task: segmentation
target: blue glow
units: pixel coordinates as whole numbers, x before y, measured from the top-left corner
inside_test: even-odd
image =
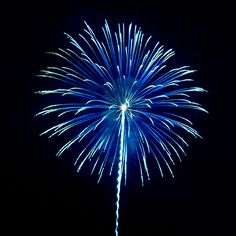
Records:
[[[124,24],[118,24],[118,32],[112,34],[106,21],[102,29],[104,36],[101,42],[87,23],[85,23],[84,35],[79,34],[78,41],[66,34],[70,44],[69,48],[63,49],[50,53],[64,60],[64,66],[48,67],[37,76],[45,78],[54,79],[64,83],[63,88],[51,90],[43,90],[36,93],[44,95],[64,96],[63,103],[53,104],[46,107],[36,115],[47,115],[51,113],[58,113],[58,123],[41,134],[47,134],[49,138],[63,134],[76,129],[78,133],[60,148],[56,155],[59,156],[73,145],[83,141],[87,142],[78,155],[75,162],[78,173],[88,160],[93,163],[91,173],[98,173],[98,183],[105,172],[111,175],[115,168],[117,175],[116,225],[115,230],[116,236],[118,235],[119,203],[122,178],[126,184],[127,174],[128,142],[135,139],[134,147],[137,161],[139,165],[141,184],[150,179],[148,160],[153,157],[162,178],[164,175],[163,164],[173,177],[172,167],[176,161],[181,161],[181,157],[185,155],[184,146],[188,146],[186,140],[182,137],[184,133],[197,137],[201,137],[193,127],[191,121],[183,113],[192,109],[207,112],[200,104],[190,100],[190,93],[195,92],[205,92],[202,88],[188,86],[193,80],[188,76],[195,71],[190,70],[188,66],[184,66],[168,70],[165,63],[174,55],[173,49],[165,50],[158,42],[154,47],[150,46],[151,37],[146,38],[139,27],[131,24],[126,28]],[[70,102],[72,98],[76,98],[78,102]],[[71,118],[62,119],[66,114]],[[182,130],[181,135],[175,130]]]

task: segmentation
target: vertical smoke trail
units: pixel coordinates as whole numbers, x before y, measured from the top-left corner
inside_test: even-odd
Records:
[[[122,114],[121,120],[121,124],[120,129],[121,127],[120,136],[120,150],[119,154],[118,171],[117,180],[117,184],[116,186],[117,190],[116,199],[117,197],[116,206],[116,222],[115,231],[115,235],[118,236],[118,227],[119,221],[118,223],[119,217],[119,208],[120,194],[122,175],[122,164],[124,156],[126,153],[124,150],[124,143],[125,119],[125,112],[127,108],[127,106],[126,104],[122,104],[121,106]]]

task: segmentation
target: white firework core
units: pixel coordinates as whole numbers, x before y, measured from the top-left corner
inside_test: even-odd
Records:
[[[128,106],[126,104],[122,104],[120,108],[121,108],[122,112],[125,112],[127,110]]]

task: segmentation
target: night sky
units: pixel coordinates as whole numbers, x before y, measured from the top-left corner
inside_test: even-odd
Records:
[[[145,235],[150,236],[215,235],[220,232],[224,235],[233,235],[235,217],[235,151],[233,147],[233,132],[235,121],[233,98],[234,75],[230,73],[230,68],[234,68],[232,55],[235,26],[233,26],[233,7],[226,3],[188,2],[145,1],[132,3],[128,1],[113,1],[109,2],[88,0],[44,1],[9,2],[7,7],[2,9],[1,31],[2,47],[1,93],[3,97],[1,105],[1,144],[1,191],[1,218],[2,230],[7,230],[7,236],[13,230],[22,235],[48,234],[55,235],[59,233],[66,235],[114,235],[115,215],[115,178],[106,177],[97,185],[95,176],[77,173],[73,165],[72,152],[65,153],[59,160],[55,155],[61,142],[56,139],[48,141],[46,137],[39,137],[39,133],[47,127],[47,120],[37,119],[33,117],[42,107],[42,98],[33,93],[43,86],[35,75],[51,61],[44,52],[55,50],[67,41],[62,32],[66,32],[74,36],[83,30],[85,19],[98,33],[106,18],[112,29],[116,30],[117,23],[123,22],[128,23],[132,22],[140,26],[146,35],[152,35],[154,41],[160,41],[167,48],[174,48],[176,65],[189,65],[198,72],[193,76],[197,84],[210,92],[196,97],[209,112],[209,115],[201,114],[193,118],[195,127],[204,138],[200,140],[192,139],[184,162],[178,165],[175,170],[176,175],[175,180],[167,176],[165,179],[153,178],[142,188],[136,174],[132,173],[128,186],[122,188],[120,208],[120,236]]]

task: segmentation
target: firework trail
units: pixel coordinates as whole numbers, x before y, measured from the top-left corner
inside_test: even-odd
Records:
[[[124,24],[118,24],[118,32],[112,34],[106,21],[102,29],[104,36],[102,41],[98,40],[94,32],[87,23],[83,34],[78,35],[79,41],[66,34],[71,47],[50,53],[61,58],[64,63],[63,66],[55,67],[51,66],[41,71],[38,76],[57,80],[63,83],[63,88],[38,91],[37,94],[56,96],[64,96],[62,103],[53,104],[46,107],[36,115],[47,115],[53,113],[57,113],[59,122],[42,133],[52,137],[63,134],[68,131],[78,132],[65,145],[61,147],[57,154],[59,156],[73,145],[80,142],[85,144],[75,161],[78,173],[87,162],[92,163],[91,174],[98,173],[98,183],[105,172],[111,174],[117,165],[116,202],[116,217],[115,234],[118,235],[118,225],[120,194],[122,181],[126,184],[127,176],[128,144],[131,139],[136,141],[132,144],[136,154],[136,159],[139,166],[141,184],[144,184],[145,179],[149,179],[148,159],[153,158],[162,177],[166,169],[173,176],[172,167],[176,161],[181,161],[181,156],[185,155],[184,146],[189,146],[182,136],[188,134],[197,137],[201,137],[196,130],[192,127],[192,123],[187,117],[186,111],[192,109],[207,112],[201,105],[190,100],[190,93],[195,92],[204,92],[204,89],[197,87],[190,87],[189,82],[194,81],[186,76],[194,72],[187,66],[166,70],[166,61],[175,54],[172,49],[166,50],[158,43],[150,47],[151,36],[146,39],[140,28],[131,24],[126,28]]]

